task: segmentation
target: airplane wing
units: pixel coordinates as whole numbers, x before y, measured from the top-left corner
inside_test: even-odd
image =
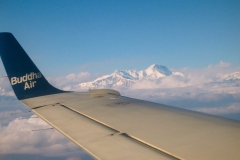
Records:
[[[235,160],[240,160],[240,122],[196,112],[164,105],[131,98],[122,96],[118,91],[107,89],[90,90],[89,92],[69,92],[60,90],[49,84],[45,78],[25,52],[11,33],[0,33],[0,54],[10,82],[15,93],[18,99],[33,111],[37,115],[80,147],[90,154],[96,159],[106,160],[111,159],[118,160],[123,159],[128,160],[139,159],[180,160],[224,160],[228,159]]]

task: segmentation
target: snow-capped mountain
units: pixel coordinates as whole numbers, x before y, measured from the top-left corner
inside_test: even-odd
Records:
[[[178,76],[184,76],[182,73],[178,72],[171,72],[167,67],[155,64],[153,64],[145,70],[138,71],[134,70],[127,70],[121,71],[115,70],[114,73],[100,77],[95,80],[91,82],[80,83],[79,86],[79,87],[87,89],[90,88],[104,88],[123,87],[127,87],[138,81],[145,80],[153,80],[163,78],[171,75]]]
[[[223,80],[228,81],[233,81],[240,80],[240,72],[233,72],[233,73],[226,75],[223,77]]]

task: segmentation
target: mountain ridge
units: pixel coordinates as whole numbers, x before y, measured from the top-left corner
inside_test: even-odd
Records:
[[[166,66],[155,64],[150,65],[147,69],[138,71],[134,70],[121,70],[123,71],[116,70],[111,74],[106,75],[102,76],[91,82],[87,82],[81,83],[78,85],[79,87],[87,89],[100,88],[106,88],[123,87],[127,87],[135,83],[136,82],[143,80],[154,80],[164,78],[172,75],[175,76],[179,76],[183,77],[184,76],[182,73],[178,72],[173,72],[169,70]]]

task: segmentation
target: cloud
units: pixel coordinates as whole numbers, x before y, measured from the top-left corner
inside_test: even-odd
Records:
[[[0,125],[3,126],[7,126],[9,123],[17,118],[19,118],[19,116],[21,116],[20,119],[23,118],[27,118],[27,117],[29,118],[32,114],[31,112],[27,111],[20,110],[18,109],[19,110],[9,111],[4,111],[0,112]]]
[[[228,106],[216,107],[210,108],[208,107],[196,109],[196,111],[203,112],[205,113],[217,115],[230,114],[240,113],[240,102],[236,102],[238,103],[233,103]]]
[[[33,130],[52,128],[48,124],[39,118],[33,118],[37,116],[34,115],[27,119],[21,118],[17,118],[9,123],[7,126],[0,126],[0,138],[1,136],[0,143],[1,143],[0,148],[0,154],[30,154],[53,155],[57,155],[55,154],[61,155],[66,154],[70,151],[79,151],[81,152],[77,146],[67,139],[61,134],[57,131],[53,129],[46,130],[32,131]]]
[[[82,160],[78,157],[70,157],[65,160]]]
[[[9,82],[8,78],[6,77],[2,78],[0,78],[0,95],[2,96],[6,96],[4,95],[8,96],[12,96],[16,95],[14,94]]]
[[[209,65],[208,68],[229,68],[232,64],[228,62],[220,61],[219,64],[215,65]]]
[[[132,88],[130,89],[121,90],[120,89],[121,93],[126,94],[126,96],[133,96],[137,98],[136,96],[138,95],[140,99],[144,99],[149,100],[149,98],[155,101],[156,100],[158,99],[171,101],[172,100],[183,100],[190,99],[204,102],[213,101],[218,101],[222,99],[227,98],[234,100],[239,100],[240,98],[240,89],[239,91],[240,82],[228,83],[230,82],[216,83],[208,83],[190,86],[181,87],[181,86],[174,87],[170,87],[166,84],[162,85],[161,84],[162,88],[154,87],[154,83],[150,83],[149,80],[147,83],[143,83],[145,89]],[[148,85],[149,83],[149,86],[145,86]]]
[[[184,77],[172,75],[167,77],[166,77],[162,79],[153,80],[149,80],[147,79],[137,82],[130,86],[130,89],[148,89],[165,88],[173,88],[184,87],[188,85],[188,80]]]
[[[223,116],[226,117],[225,114],[240,114],[239,106],[240,102],[240,92],[239,88],[240,84],[240,81],[226,82],[212,82],[195,85],[178,86],[174,87],[178,82],[175,78],[176,82],[175,84],[174,81],[169,81],[170,84],[158,82],[152,83],[149,81],[146,83],[143,82],[140,86],[145,86],[143,87],[139,87],[140,89],[137,88],[125,89],[120,90],[120,93],[125,96],[154,102],[182,108],[193,110],[206,113]],[[240,121],[240,117],[238,116],[229,115],[228,118],[236,119]],[[153,85],[159,85],[156,87]]]
[[[215,82],[219,82],[223,81],[223,77],[227,75],[228,74],[238,71],[240,71],[240,67],[235,67],[230,64],[232,63],[223,62],[225,61],[220,61],[219,64],[215,65],[209,65],[208,67],[199,69],[195,69],[185,68],[178,70],[180,72],[184,74],[184,76],[180,76],[172,75],[162,79],[154,80],[147,80],[141,81],[136,83],[131,86],[131,89],[147,89],[166,88],[176,88],[193,86],[200,85],[204,85],[208,83]]]
[[[29,116],[25,114],[30,112],[28,111],[31,110],[22,103],[20,102],[19,101],[15,96],[0,96],[0,122],[2,125],[6,125],[6,123],[8,123],[12,120],[20,116],[24,116],[24,117],[28,116],[29,118]]]
[[[88,72],[81,72],[77,74],[73,73],[72,73],[66,76],[52,78],[48,78],[49,82],[58,88],[65,90],[67,90],[78,91],[82,89],[78,87],[78,84],[83,82],[90,81],[94,80],[95,79],[99,76],[101,75],[97,74],[91,74]]]

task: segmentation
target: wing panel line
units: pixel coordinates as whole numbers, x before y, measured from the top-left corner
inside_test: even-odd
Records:
[[[60,130],[62,129],[60,129],[49,121],[35,111],[33,109],[32,113],[33,112],[45,121],[52,126],[57,130],[68,138],[83,149],[84,150],[90,154],[92,155],[90,156],[92,156],[98,160],[101,160],[101,158],[100,158],[87,149],[79,143],[69,136],[63,132]]]
[[[126,133],[116,129],[106,124],[91,117],[74,109],[65,105],[60,103],[59,105],[79,114],[94,121],[103,125],[119,133],[120,134],[121,134],[130,138],[147,146],[169,156],[176,159],[177,160],[184,160],[184,159],[177,156],[163,149],[157,147],[140,139],[136,137],[129,135]]]

